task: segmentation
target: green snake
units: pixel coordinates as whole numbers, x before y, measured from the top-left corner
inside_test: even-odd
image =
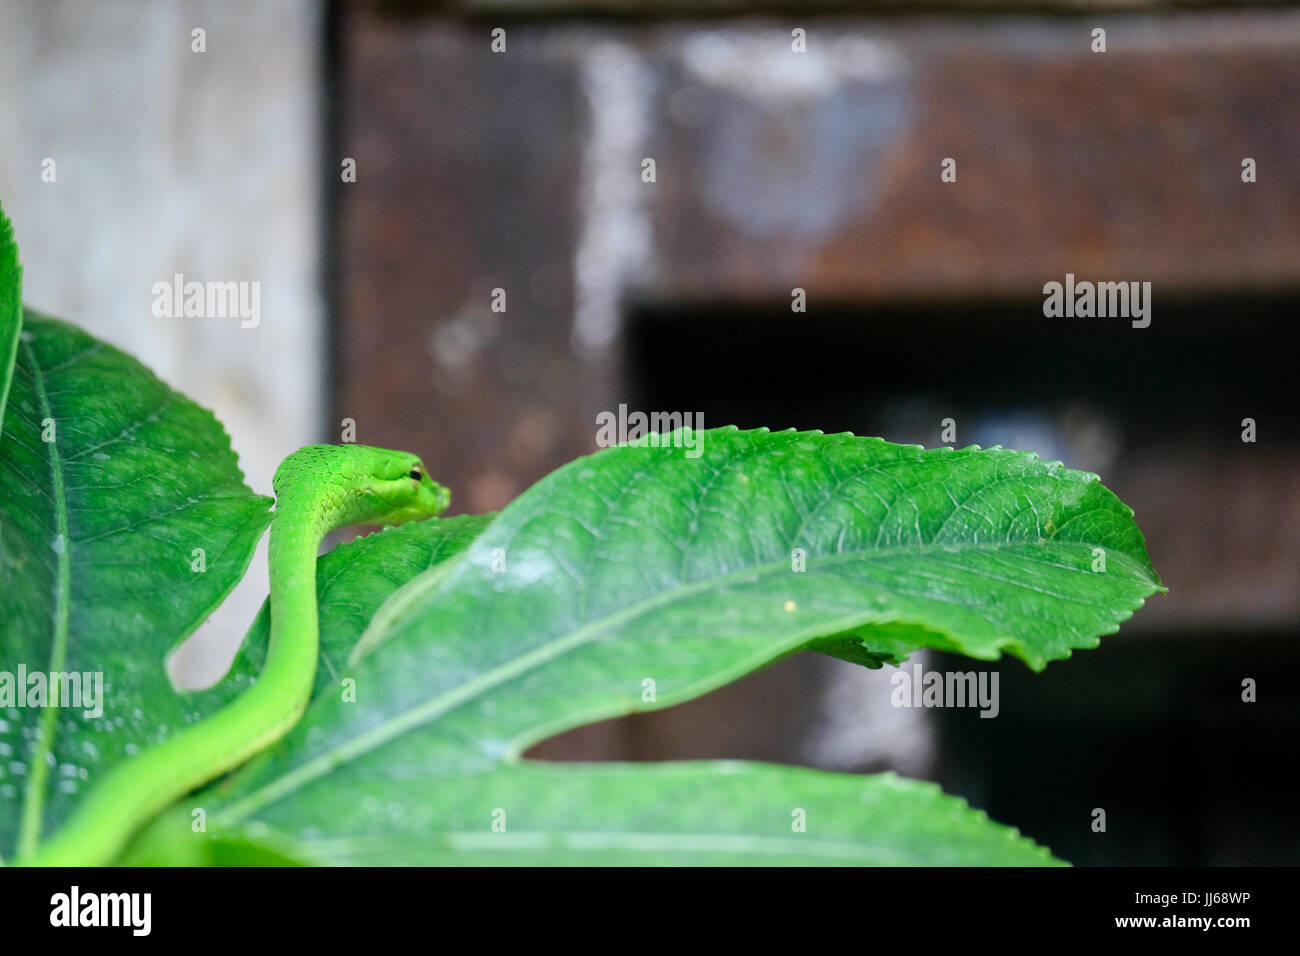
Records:
[[[396,524],[438,515],[449,505],[449,490],[433,482],[418,457],[410,453],[353,445],[308,445],[285,458],[272,478],[276,502],[270,530],[269,557],[271,632],[265,663],[254,685],[214,715],[119,763],[100,779],[61,828],[20,863],[42,866],[105,865],[114,862],[135,832],[178,798],[242,763],[283,736],[298,721],[307,706],[315,680],[319,639],[315,565],[322,537],[332,529],[357,524]]]

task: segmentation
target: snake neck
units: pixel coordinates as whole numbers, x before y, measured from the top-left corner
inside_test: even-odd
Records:
[[[306,677],[309,683],[314,680],[319,628],[316,589],[316,569],[317,553],[324,535],[339,524],[337,503],[331,495],[323,494],[318,487],[313,494],[303,494],[294,489],[285,490],[277,498],[276,513],[271,526],[269,548],[271,633],[263,673],[297,673]]]

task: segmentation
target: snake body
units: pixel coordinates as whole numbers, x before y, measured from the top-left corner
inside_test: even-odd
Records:
[[[319,639],[316,586],[316,557],[322,539],[329,530],[355,524],[396,524],[440,514],[449,502],[449,491],[431,480],[419,458],[413,454],[358,445],[309,445],[283,460],[273,479],[276,503],[270,531],[269,552],[271,633],[264,665],[254,685],[214,715],[119,763],[97,781],[66,823],[21,863],[47,866],[112,864],[138,829],[184,794],[230,770],[281,738],[300,718],[308,704],[315,679]]]

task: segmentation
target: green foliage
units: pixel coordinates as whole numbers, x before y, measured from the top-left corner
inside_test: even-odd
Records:
[[[522,759],[530,744],[587,722],[690,700],[802,647],[876,667],[930,646],[989,661],[1007,652],[1036,669],[1098,643],[1160,587],[1131,512],[1093,476],[1008,449],[925,449],[846,435],[716,429],[704,433],[701,458],[644,440],[577,460],[542,480],[499,514],[434,520],[377,533],[336,548],[317,564],[322,654],[312,704],[291,733],[223,781],[183,800],[137,840],[131,862],[274,863],[802,863],[1026,864],[1055,862],[1047,851],[927,783],[743,763],[548,765]],[[17,255],[0,216],[0,349],[14,341],[17,361],[0,368],[0,382],[13,382],[0,440],[0,669],[103,672],[103,716],[62,708],[0,708],[0,856],[28,850],[60,823],[103,769],[217,708],[256,678],[269,635],[267,610],[255,621],[228,676],[210,691],[187,695],[168,683],[164,660],[238,581],[269,518],[269,501],[246,488],[221,425],[130,358],[68,325],[28,313],[20,335]],[[202,808],[208,827],[193,834],[192,812]]]
[[[87,690],[96,683],[86,675],[102,674],[102,696],[95,708],[0,707],[0,739],[6,759],[0,762],[0,856],[33,849],[36,839],[64,819],[96,775],[171,731],[209,715],[230,693],[184,694],[175,691],[165,670],[165,657],[219,605],[243,574],[269,518],[270,499],[255,495],[245,486],[225,432],[212,415],[165,386],[137,362],[69,325],[28,314],[21,335],[0,445],[0,592],[3,596],[0,672],[79,673]]]
[[[6,400],[9,391],[22,317],[21,284],[22,273],[11,224],[0,208],[0,422],[4,421]]]

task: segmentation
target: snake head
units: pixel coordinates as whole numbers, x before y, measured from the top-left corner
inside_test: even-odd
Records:
[[[450,504],[450,491],[432,480],[427,469],[418,456],[405,452],[365,447],[364,451],[369,453],[371,473],[367,497],[381,512],[368,519],[368,523],[385,524],[398,524],[441,514]]]
[[[284,459],[273,480],[278,512],[290,508],[302,508],[304,514],[316,514],[326,528],[355,524],[399,524],[439,515],[449,506],[450,494],[447,488],[434,482],[420,458],[412,453],[353,444],[305,446]]]
[[[331,479],[348,492],[339,503],[335,522],[342,524],[378,524],[393,525],[439,515],[449,506],[450,490],[431,479],[428,470],[418,456],[408,452],[350,444],[338,446],[313,446],[298,453],[316,452],[324,457],[326,469],[331,475]]]

